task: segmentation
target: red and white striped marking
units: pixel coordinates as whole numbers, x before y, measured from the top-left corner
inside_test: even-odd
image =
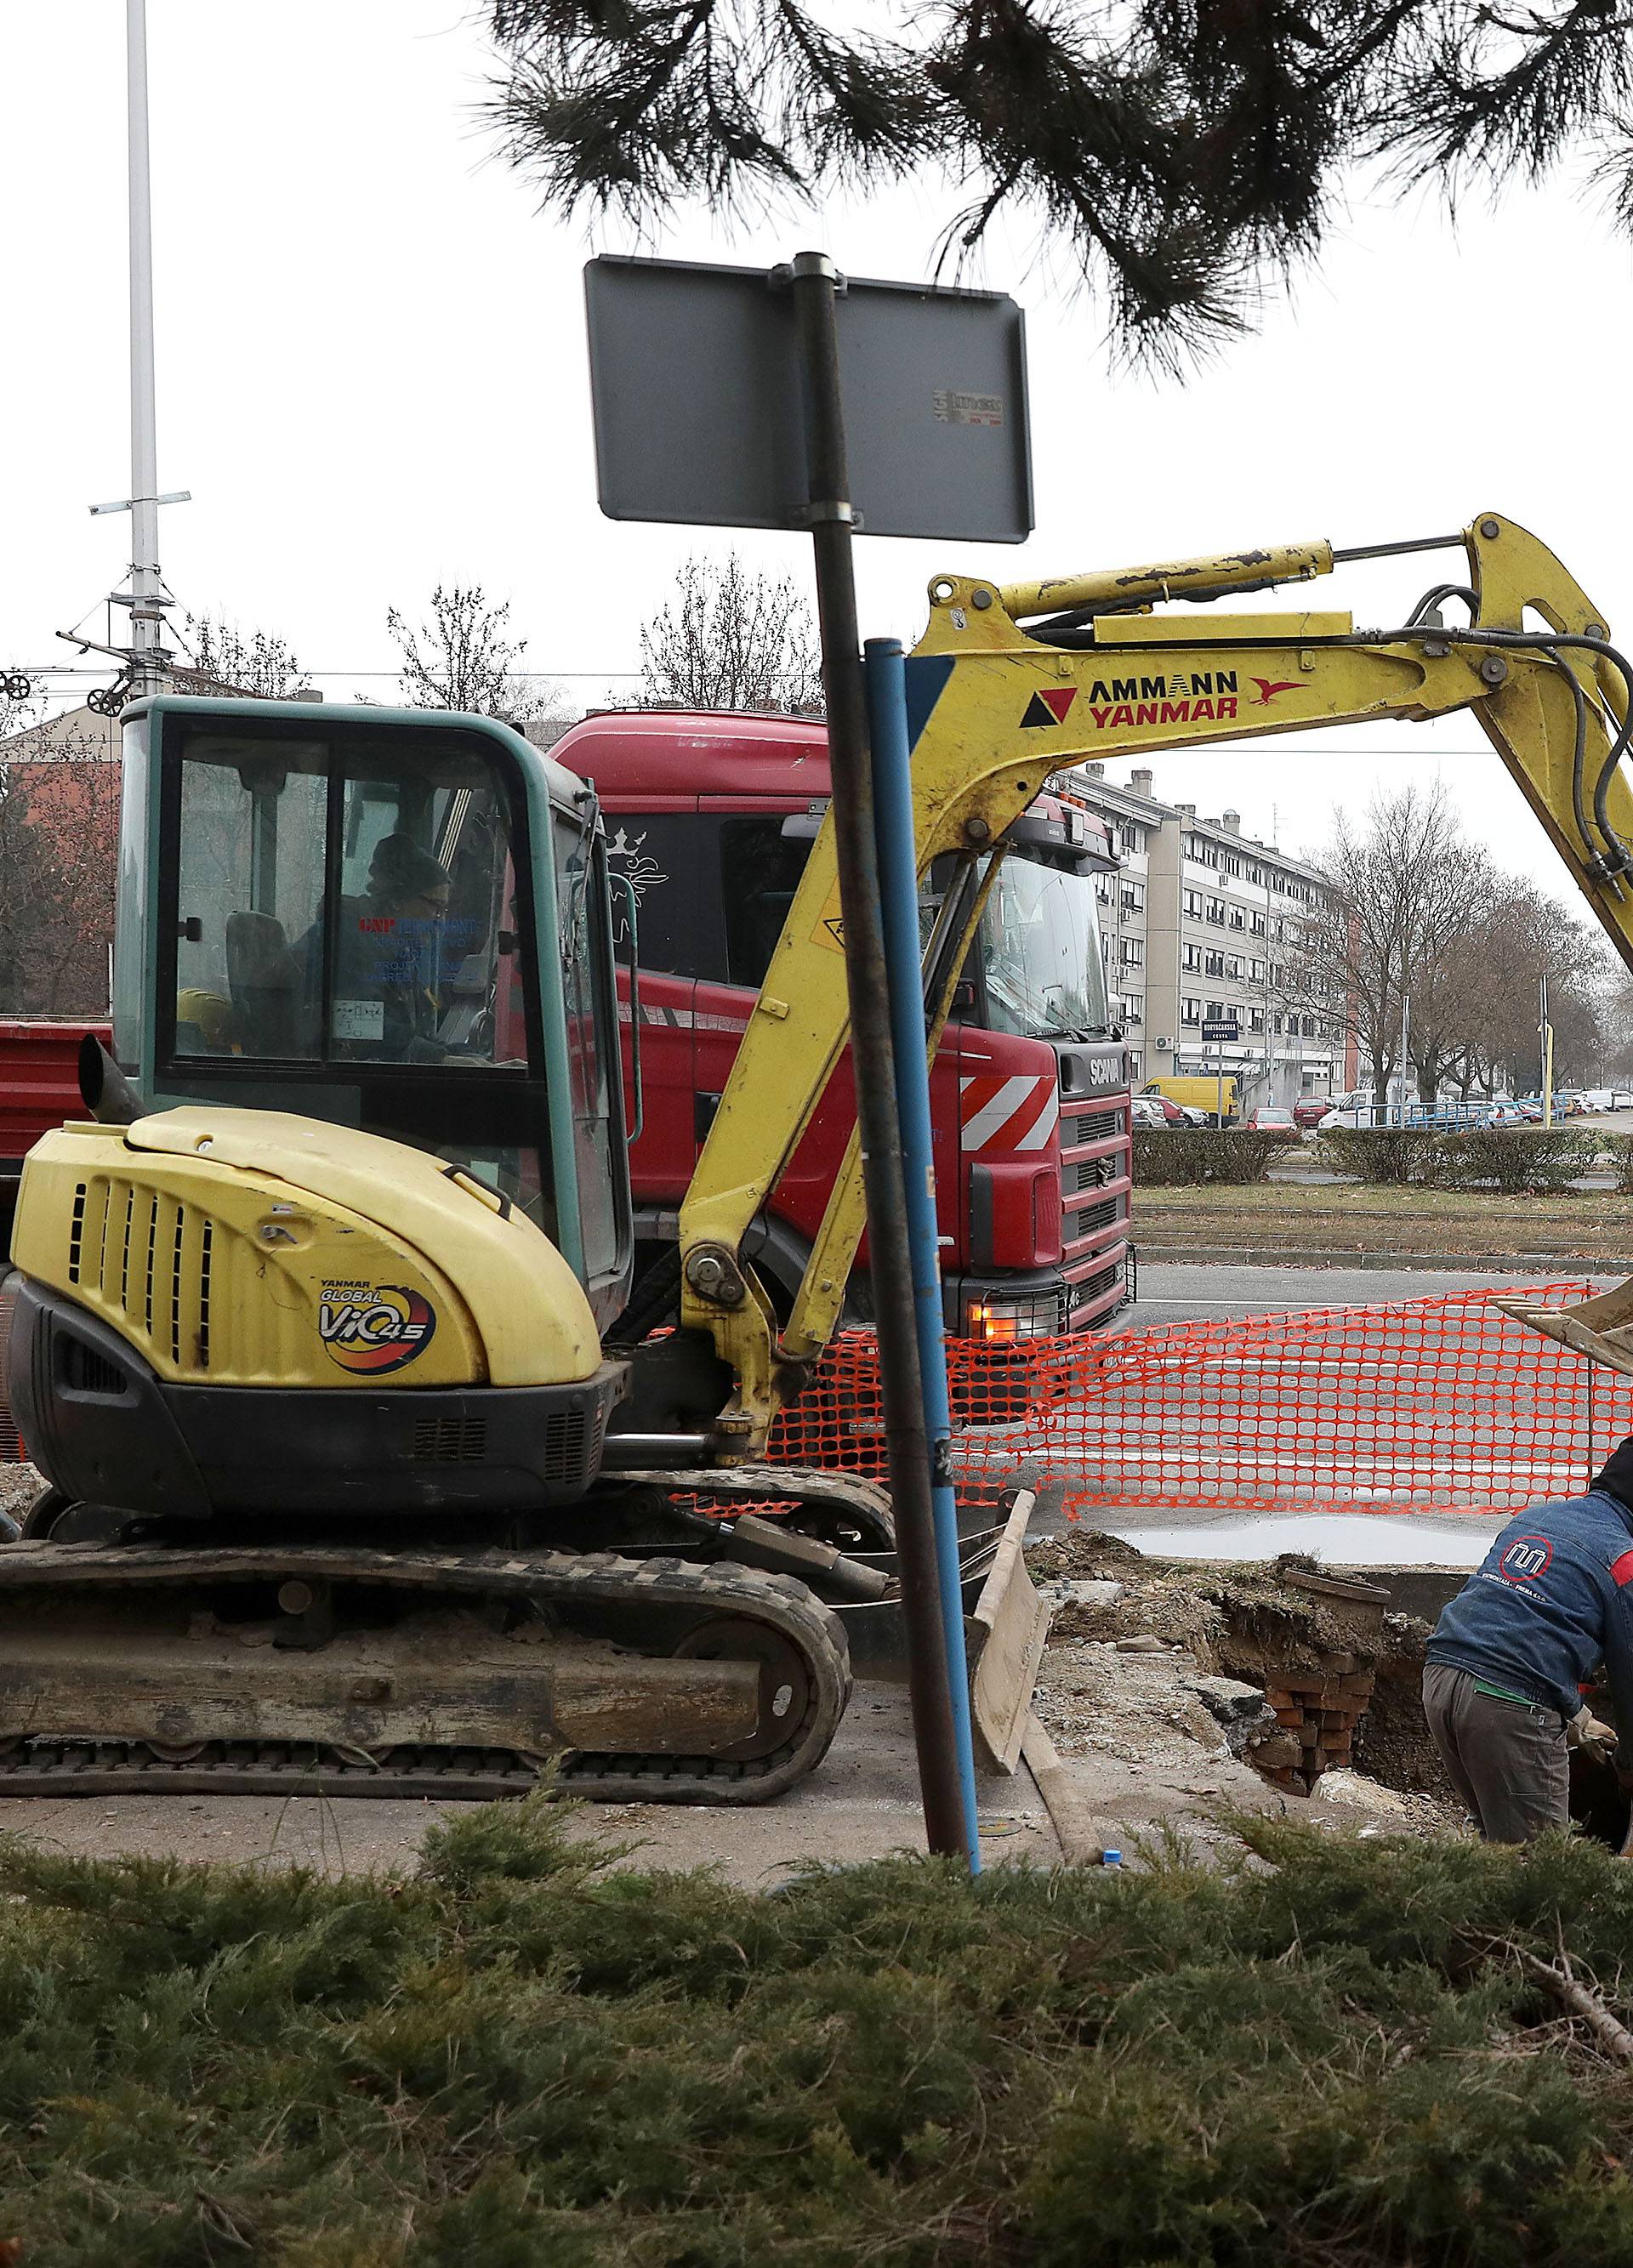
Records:
[[[1057,1076],[987,1074],[960,1078],[960,1149],[966,1154],[1000,1149],[1017,1152],[1040,1151],[1046,1145],[1057,1124],[1060,1105]]]

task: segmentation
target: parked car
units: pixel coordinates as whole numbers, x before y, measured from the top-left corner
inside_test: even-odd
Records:
[[[1296,1124],[1301,1129],[1311,1130],[1319,1126],[1322,1121],[1334,1108],[1333,1098],[1329,1097],[1310,1096],[1301,1098],[1293,1105],[1292,1115]]]
[[[1190,1103],[1179,1106],[1186,1123],[1204,1128],[1217,1123],[1213,1114]]]
[[[1165,1124],[1175,1128],[1190,1123],[1186,1109],[1163,1094],[1146,1093],[1131,1097],[1131,1123],[1160,1126]]]
[[[1254,1130],[1275,1133],[1282,1133],[1297,1138],[1300,1130],[1292,1112],[1281,1105],[1264,1105],[1257,1108],[1249,1115],[1248,1124]]]

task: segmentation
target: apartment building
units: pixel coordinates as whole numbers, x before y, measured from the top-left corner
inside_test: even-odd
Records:
[[[1110,782],[1097,762],[1060,774],[1056,786],[1103,817],[1121,862],[1119,872],[1097,878],[1109,988],[1127,1033],[1134,1086],[1164,1075],[1211,1075],[1221,1067],[1238,1079],[1244,1108],[1338,1092],[1349,1082],[1342,998],[1314,998],[1303,961],[1306,927],[1328,887],[1319,871],[1244,832],[1238,811],[1200,818],[1193,805],[1159,800],[1150,770],[1135,769],[1124,784]],[[1202,1041],[1202,1025],[1218,1020],[1236,1020],[1241,1037],[1222,1046]]]

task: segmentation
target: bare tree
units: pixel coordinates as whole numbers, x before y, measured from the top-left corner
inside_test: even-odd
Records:
[[[1490,902],[1496,886],[1487,854],[1465,841],[1442,788],[1437,785],[1378,796],[1360,826],[1340,812],[1329,847],[1315,859],[1333,883],[1332,896],[1314,909],[1305,928],[1302,961],[1294,965],[1290,979],[1330,1015],[1340,1002],[1370,1069],[1373,1091],[1381,1099],[1399,1062],[1403,993],[1408,1003],[1412,1063],[1421,1098],[1428,1101],[1468,1054],[1472,1010],[1458,982],[1465,965],[1459,946]]]
[[[396,608],[388,609],[387,624],[403,655],[401,683],[407,705],[490,715],[517,725],[555,718],[560,712],[561,689],[549,678],[526,673],[521,666],[527,642],[509,635],[510,603],[490,601],[482,585],[438,585],[432,595],[431,619],[414,629]]]
[[[1528,1091],[1538,1077],[1541,1049],[1539,981],[1546,976],[1555,1041],[1555,1077],[1563,1081],[1589,1077],[1606,1050],[1600,1017],[1612,964],[1602,939],[1526,878],[1498,874],[1490,901],[1454,950],[1467,1002],[1469,1064],[1460,1085],[1465,1094],[1476,1086],[1489,1094],[1503,1085],[1517,1085]]]
[[[809,606],[790,578],[749,574],[734,551],[722,565],[694,555],[677,571],[676,595],[640,628],[642,682],[638,698],[641,705],[767,711],[820,717],[824,706],[815,624]]]
[[[16,1013],[78,1015],[104,1013],[107,1005],[108,952],[113,934],[117,858],[119,767],[106,755],[84,759],[59,753],[41,757],[16,756],[0,762],[0,1008]]]
[[[286,641],[280,637],[257,629],[246,634],[219,609],[212,614],[184,615],[185,635],[192,655],[192,667],[178,667],[174,674],[189,689],[265,699],[287,699],[303,677],[299,661]]]

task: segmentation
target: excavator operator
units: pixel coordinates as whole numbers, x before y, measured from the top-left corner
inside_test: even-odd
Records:
[[[1633,1436],[1612,1454],[1585,1496],[1531,1506],[1500,1530],[1478,1570],[1445,1609],[1428,1647],[1422,1691],[1426,1716],[1448,1775],[1485,1841],[1518,1844],[1569,1823],[1570,1749],[1585,1745],[1615,1767],[1623,1787],[1633,1791]],[[1603,1663],[1622,1740],[1583,1705],[1582,1690]]]
[[[340,901],[336,954],[336,1037],[364,1044],[367,1052],[390,1061],[442,1061],[445,1052],[437,1037],[442,1011],[443,928],[447,917],[452,884],[448,872],[406,834],[385,835],[373,852],[366,895]],[[307,951],[308,975],[314,991],[321,982],[321,932]]]

